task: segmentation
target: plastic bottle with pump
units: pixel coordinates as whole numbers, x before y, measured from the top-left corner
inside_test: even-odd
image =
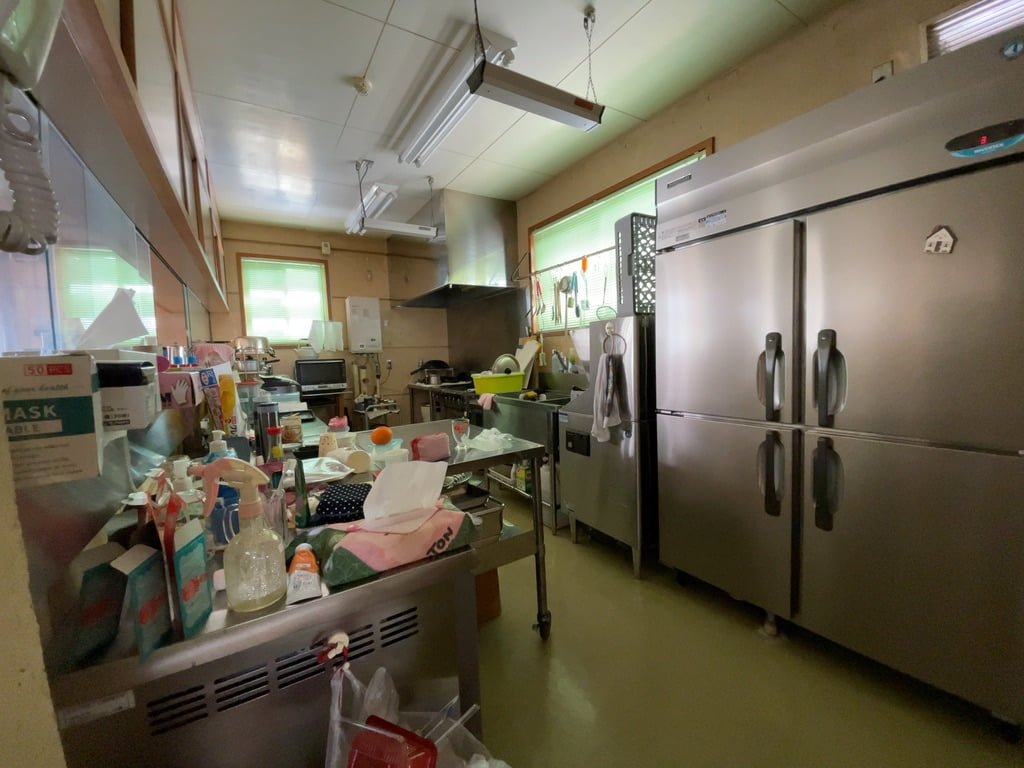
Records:
[[[181,498],[185,505],[183,512],[178,521],[178,525],[182,526],[191,520],[196,518],[203,519],[204,495],[194,487],[193,482],[188,476],[187,472],[190,461],[186,457],[174,461],[172,467],[173,474],[172,479],[172,487],[176,494]]]
[[[222,481],[239,489],[239,532],[232,538],[224,552],[223,560],[228,608],[238,612],[256,611],[268,607],[284,596],[287,590],[287,575],[285,565],[284,544],[280,536],[267,525],[259,486],[269,483],[269,478],[260,469],[238,459],[228,457],[219,459],[196,470],[202,474],[207,495],[204,511],[212,510],[216,484]]]
[[[237,458],[237,454],[234,449],[229,447],[224,437],[225,433],[221,430],[213,430],[211,434],[212,438],[209,444],[209,453],[200,460],[204,464],[209,464],[221,458],[230,457]]]

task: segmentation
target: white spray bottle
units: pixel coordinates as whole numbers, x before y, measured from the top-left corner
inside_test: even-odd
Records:
[[[260,469],[236,458],[224,457],[202,467],[201,473],[207,486],[207,507],[216,495],[216,483],[222,481],[240,490],[239,513],[239,533],[232,538],[224,552],[223,561],[228,605],[229,609],[240,612],[256,611],[268,607],[283,597],[288,589],[283,542],[280,536],[266,524],[263,499],[258,486],[269,483],[269,478]]]

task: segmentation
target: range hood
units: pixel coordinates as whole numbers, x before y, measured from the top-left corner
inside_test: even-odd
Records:
[[[516,216],[514,203],[450,190],[441,190],[411,219],[410,223],[437,227],[437,237],[426,243],[397,236],[388,239],[390,254],[432,258],[437,260],[439,281],[436,287],[425,293],[400,303],[400,307],[446,307],[458,302],[478,300],[514,290],[518,287],[508,281],[515,264],[516,238]]]

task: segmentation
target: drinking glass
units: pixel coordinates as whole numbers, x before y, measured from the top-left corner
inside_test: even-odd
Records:
[[[465,450],[469,437],[469,429],[470,423],[468,418],[464,417],[452,418],[452,431],[456,444],[457,450]]]

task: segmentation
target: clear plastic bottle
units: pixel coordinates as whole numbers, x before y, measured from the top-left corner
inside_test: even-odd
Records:
[[[269,606],[281,599],[287,591],[287,580],[283,539],[267,525],[259,485],[268,483],[269,479],[261,470],[235,458],[227,458],[210,467],[222,480],[238,487],[240,491],[239,508],[239,532],[230,541],[223,555],[225,582],[229,609],[240,612],[256,611]],[[226,471],[218,471],[222,465]]]

